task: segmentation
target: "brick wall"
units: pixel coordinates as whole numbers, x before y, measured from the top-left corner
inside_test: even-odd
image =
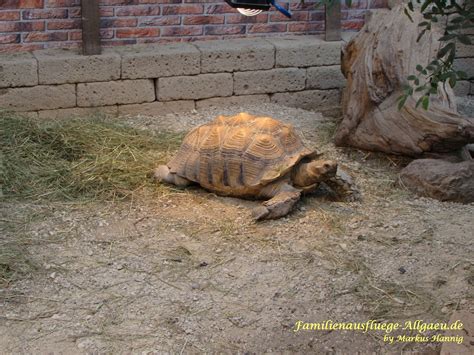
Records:
[[[324,32],[324,8],[318,5],[319,1],[307,0],[302,5],[299,0],[290,3],[280,2],[292,10],[294,18],[288,19],[276,11],[265,12],[255,17],[244,17],[221,0],[100,0],[102,42],[104,46],[156,42],[184,42],[205,39],[217,39],[288,34],[314,34]],[[5,52],[32,50],[57,47],[64,48],[79,47],[81,43],[81,0],[0,0],[0,51]],[[359,30],[363,24],[366,9],[386,7],[388,0],[354,0],[351,9],[342,6],[342,25],[344,30]]]

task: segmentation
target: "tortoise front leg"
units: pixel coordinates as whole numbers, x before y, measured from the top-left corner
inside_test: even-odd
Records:
[[[285,183],[284,185],[279,184],[275,186],[269,186],[266,190],[274,193],[273,197],[265,202],[260,206],[253,209],[252,216],[256,221],[266,219],[276,219],[287,215],[294,207],[301,197],[301,191]]]
[[[158,166],[154,171],[154,179],[159,182],[164,182],[175,185],[179,187],[185,187],[191,184],[192,182],[185,178],[181,177],[174,173],[170,173],[168,166],[164,165],[163,165]]]
[[[349,201],[357,201],[361,200],[361,194],[350,175],[339,167],[338,167],[336,175],[323,182],[329,187],[336,193],[339,198]]]

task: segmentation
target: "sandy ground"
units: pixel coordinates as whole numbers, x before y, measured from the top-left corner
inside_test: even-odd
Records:
[[[220,114],[232,114],[241,111],[267,115],[292,123],[299,129],[308,145],[317,147],[328,157],[337,159],[355,178],[363,194],[363,202],[336,202],[321,194],[304,197],[295,212],[284,219],[253,223],[249,210],[260,202],[215,196],[196,187],[180,191],[171,190],[157,198],[141,196],[130,201],[87,204],[33,203],[1,204],[2,219],[16,222],[27,241],[31,260],[39,268],[30,276],[0,291],[0,347],[2,353],[141,353],[282,353],[397,353],[414,350],[424,353],[438,353],[441,343],[396,342],[390,346],[383,338],[383,331],[360,332],[320,330],[293,332],[295,321],[363,322],[374,320],[403,323],[410,320],[447,321],[455,309],[474,310],[473,294],[474,274],[473,252],[474,206],[442,202],[414,196],[397,185],[397,174],[404,163],[393,157],[334,147],[330,140],[335,123],[313,112],[270,105],[240,107],[150,118],[140,117],[127,119],[133,126],[156,130],[187,130]],[[416,331],[402,330],[396,334],[416,335]],[[440,333],[429,330],[424,336]]]

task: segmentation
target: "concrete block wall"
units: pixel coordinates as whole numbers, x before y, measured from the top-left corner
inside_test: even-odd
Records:
[[[457,44],[456,58],[454,61],[454,66],[456,70],[461,70],[465,72],[468,76],[468,80],[459,81],[454,88],[454,92],[455,92],[457,96],[474,96],[474,45]],[[463,32],[471,38],[472,43],[474,43],[474,29],[468,29]]]
[[[102,55],[83,56],[73,50],[59,49],[0,55],[0,108],[24,112],[41,117],[67,117],[102,112],[111,116],[134,114],[156,115],[207,107],[254,103],[271,102],[329,113],[338,112],[344,79],[340,71],[340,58],[341,42],[327,42],[316,36],[298,36],[284,38],[223,40],[189,43],[158,44],[143,46],[125,46],[105,50]]]

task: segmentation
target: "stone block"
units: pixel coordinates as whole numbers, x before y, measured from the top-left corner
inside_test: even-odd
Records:
[[[343,42],[327,42],[316,36],[297,36],[293,37],[266,39],[275,46],[276,52],[276,67],[304,67],[330,65],[336,65],[340,64],[341,48]]]
[[[37,62],[31,53],[15,53],[13,54],[1,54],[0,59],[0,88],[10,87],[33,86],[38,84]]]
[[[200,73],[200,53],[198,49],[192,45],[187,43],[176,43],[163,45],[129,46],[116,50],[122,55],[122,79],[156,78],[196,74]]]
[[[237,106],[253,104],[269,103],[270,99],[269,95],[262,94],[264,95],[250,95],[234,96],[219,98],[212,98],[208,99],[200,100],[196,102],[196,109],[205,109],[219,107]]]
[[[306,69],[288,68],[281,68],[279,69],[275,69],[263,71],[241,72],[234,73],[234,92],[236,95],[240,95],[264,93],[271,93],[301,90],[305,88],[306,74]]]
[[[125,104],[151,102],[155,100],[155,92],[154,81],[149,79],[144,79],[140,80],[127,80],[103,82],[91,83],[82,83],[77,85],[77,105],[81,107],[104,106],[119,104]]]
[[[332,66],[311,67],[307,69],[307,74],[306,89],[328,89],[341,88],[345,86],[346,80],[342,73],[339,65]]]
[[[454,92],[456,96],[465,96],[469,95],[471,83],[468,81],[458,81],[453,89]]]
[[[56,84],[104,81],[116,80],[120,78],[120,74],[121,60],[120,55],[110,50],[104,49],[101,55],[92,55],[88,56],[80,54],[77,50],[61,49],[53,49],[49,50],[44,50],[33,52],[38,62],[39,84]]]
[[[192,111],[195,107],[194,100],[179,100],[181,101],[159,102],[145,103],[141,104],[121,105],[118,108],[118,112],[119,116],[135,116],[139,115],[146,116],[160,116],[173,113]]]
[[[456,57],[460,58],[463,57],[474,57],[474,45],[467,45],[459,43],[460,44],[456,44]],[[474,44],[474,36],[470,36],[471,42],[473,42]]]
[[[459,58],[455,59],[453,64],[455,69],[455,70],[459,70],[463,71],[467,74],[468,78],[474,78],[474,57],[472,58]]]
[[[315,110],[324,111],[340,105],[341,99],[341,95],[339,90],[307,90],[303,91],[290,93],[279,93],[272,95],[270,102],[286,106],[310,110]]]
[[[195,42],[195,46],[201,51],[201,73],[242,71],[255,70],[270,69],[274,67],[275,57],[275,51],[274,46],[263,39],[254,38],[252,39],[243,39]]]
[[[194,76],[183,76],[164,78],[159,78],[157,88],[157,96],[160,101],[187,100],[190,99],[202,99],[214,97],[231,96],[233,91],[233,84],[232,75],[228,73],[220,73],[216,74],[202,74]]]
[[[38,112],[39,118],[42,119],[59,119],[82,118],[86,118],[98,116],[112,117],[116,117],[118,112],[117,106],[105,106],[101,107],[96,107],[90,108],[78,107],[62,109],[50,110],[43,110]]]
[[[32,87],[12,88],[0,89],[0,107],[6,109],[17,111],[32,111],[72,107],[76,106],[76,89],[74,84],[65,84],[63,85],[53,85],[55,86],[40,85]]]

